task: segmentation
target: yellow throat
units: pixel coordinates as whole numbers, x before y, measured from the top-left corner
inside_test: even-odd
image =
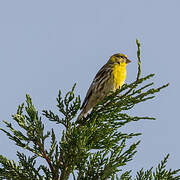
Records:
[[[121,88],[124,83],[124,82],[126,78],[126,73],[127,75],[126,70],[126,63],[123,63],[119,64],[115,64],[113,68],[114,83],[114,92],[117,88]]]

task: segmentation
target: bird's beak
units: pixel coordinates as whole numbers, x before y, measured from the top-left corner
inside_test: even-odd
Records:
[[[132,60],[126,59],[126,64],[130,63],[131,61]]]

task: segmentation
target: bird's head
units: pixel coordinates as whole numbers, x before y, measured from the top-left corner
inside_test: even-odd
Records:
[[[126,55],[119,53],[120,54],[115,54],[110,57],[109,62],[114,64],[125,65],[131,62],[132,61],[128,59]]]

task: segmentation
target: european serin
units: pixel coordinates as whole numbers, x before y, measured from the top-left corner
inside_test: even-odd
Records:
[[[88,90],[85,98],[81,107],[82,110],[79,116],[78,115],[78,120],[87,115],[88,111],[92,109],[97,103],[101,101],[108,95],[110,91],[114,91],[118,88],[121,88],[126,78],[126,65],[131,62],[128,58],[127,60],[127,56],[123,54],[115,54],[113,55],[112,55],[106,64],[99,70],[94,79]]]

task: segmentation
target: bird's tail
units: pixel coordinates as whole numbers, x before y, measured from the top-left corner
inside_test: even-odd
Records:
[[[83,109],[79,115],[76,121],[76,123],[81,124],[82,122],[81,121],[83,117],[87,116],[88,113],[84,110],[86,109]]]
[[[78,117],[76,122],[78,123],[84,116],[84,112],[82,110]]]

